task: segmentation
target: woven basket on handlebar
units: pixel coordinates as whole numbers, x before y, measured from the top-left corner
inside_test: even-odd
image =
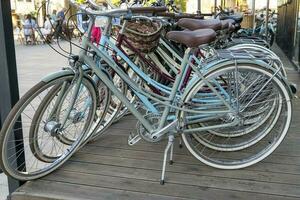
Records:
[[[144,53],[149,53],[154,51],[158,45],[159,43],[160,34],[162,30],[162,24],[158,21],[151,21],[140,20],[136,21],[131,21],[127,22],[124,34],[127,38],[132,46]]]

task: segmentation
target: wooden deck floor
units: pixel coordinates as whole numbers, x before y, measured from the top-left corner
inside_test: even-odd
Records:
[[[167,141],[156,144],[141,142],[132,147],[127,145],[127,137],[129,133],[135,126],[136,120],[131,116],[126,117],[109,129],[104,137],[98,141],[87,145],[78,152],[62,167],[53,173],[39,180],[28,182],[12,195],[12,200],[46,200],[59,199],[63,200],[92,199],[98,200],[103,199],[135,199],[157,199],[161,200],[168,199],[255,199],[286,200],[300,199],[300,101],[295,99],[293,121],[287,136],[281,145],[273,154],[263,161],[253,166],[239,170],[218,170],[204,165],[190,155],[185,148],[180,149],[175,145],[174,165],[167,167],[167,174],[166,185],[160,186],[159,181],[161,172],[163,152]],[[292,67],[287,65],[287,70],[292,81],[300,84],[299,74],[294,71]]]

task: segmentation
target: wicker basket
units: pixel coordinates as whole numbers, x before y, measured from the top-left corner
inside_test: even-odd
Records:
[[[160,34],[162,30],[162,24],[158,21],[145,21],[140,20],[136,21],[133,21],[127,22],[124,34],[127,38],[132,46],[144,53],[149,53],[154,51],[158,45],[159,43]]]

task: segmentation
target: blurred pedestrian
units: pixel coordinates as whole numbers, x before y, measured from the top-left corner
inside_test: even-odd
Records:
[[[61,36],[63,32],[63,27],[65,20],[65,16],[66,8],[62,8],[62,10],[57,13],[56,17],[56,21],[55,34],[54,33],[55,38],[59,38],[59,36]]]
[[[50,16],[51,15],[47,15],[46,18],[45,23],[44,21],[44,26],[45,27],[41,28],[41,32],[44,38],[47,42],[51,42],[51,37],[53,25],[53,21]]]
[[[30,43],[33,44],[35,43],[35,36],[34,31],[35,33],[34,29],[36,28],[36,22],[34,18],[29,14],[26,17],[26,18],[23,24],[23,27],[25,39],[26,44]]]
[[[54,9],[52,12],[51,16],[50,16],[53,21],[55,22],[56,20],[57,12],[58,11]]]

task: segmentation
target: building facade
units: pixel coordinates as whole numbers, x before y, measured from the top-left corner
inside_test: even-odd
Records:
[[[35,4],[34,0],[10,0],[11,4],[12,13],[13,25],[14,27],[19,25],[20,24],[20,20],[24,17],[24,15],[31,13],[35,11]]]
[[[11,4],[13,22],[13,26],[16,27],[16,26],[20,26],[20,22],[25,19],[25,15],[29,14],[36,15],[38,10],[42,5],[43,0],[10,0]],[[49,4],[48,3],[44,6],[46,7],[47,4],[47,8],[43,9],[46,10],[51,14],[53,10],[59,10],[68,5],[68,0],[51,0]],[[38,20],[42,21],[44,17],[45,14],[42,9],[40,9],[39,18]]]
[[[300,1],[298,0],[289,0],[287,1],[281,1],[278,5],[278,18],[277,39],[277,43],[285,53],[289,59],[293,62],[300,72],[300,57],[299,52],[300,42],[299,44],[300,38]]]
[[[11,2],[12,11],[17,14],[20,14],[34,12],[35,10],[35,1],[33,0],[10,0]]]

